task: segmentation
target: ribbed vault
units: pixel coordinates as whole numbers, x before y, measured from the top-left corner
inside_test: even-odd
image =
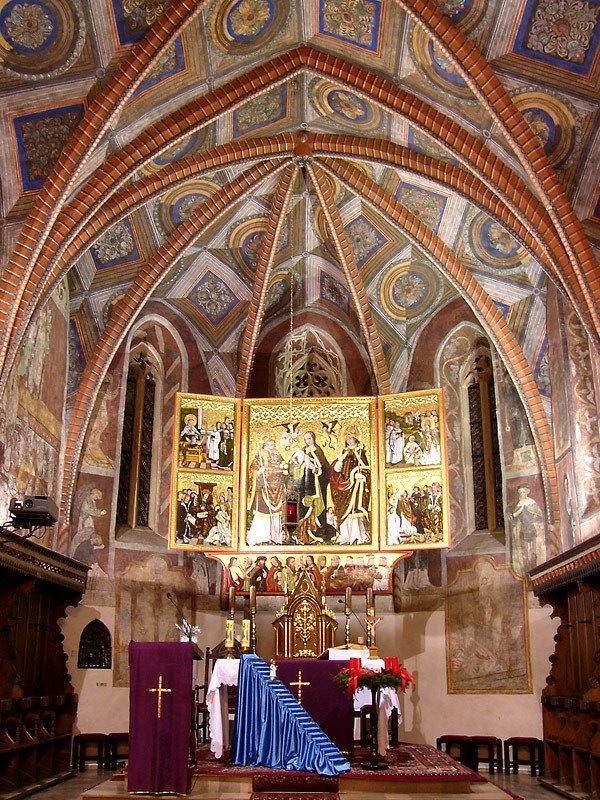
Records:
[[[219,85],[209,82],[191,99],[130,135],[122,131],[119,143],[92,169],[93,158],[111,131],[118,129],[126,105],[172,44],[208,7],[206,0],[174,0],[144,38],[134,46],[89,103],[82,122],[55,165],[21,231],[12,257],[0,280],[0,392],[4,389],[35,314],[56,288],[117,224],[146,225],[155,235],[154,248],[137,268],[134,279],[114,279],[120,297],[104,327],[98,325],[71,409],[65,456],[61,507],[64,523],[68,522],[81,450],[98,391],[115,355],[150,298],[186,301],[164,289],[164,281],[199,263],[197,249],[204,246],[221,257],[220,229],[225,239],[238,219],[260,219],[261,242],[246,276],[245,322],[225,331],[237,358],[236,395],[246,394],[276,272],[287,273],[300,245],[294,235],[302,196],[310,199],[320,240],[309,253],[349,294],[348,326],[363,344],[380,394],[391,389],[390,339],[400,335],[378,305],[378,285],[359,257],[350,229],[357,218],[381,240],[397,237],[390,249],[425,259],[468,304],[499,353],[526,409],[541,465],[550,523],[558,516],[557,485],[548,413],[535,379],[531,345],[500,308],[502,297],[492,293],[495,278],[466,256],[462,241],[414,214],[397,193],[398,184],[412,180],[456,204],[465,220],[480,212],[499,225],[529,258],[513,288],[516,305],[534,304],[542,289],[539,274],[545,274],[569,300],[594,344],[600,343],[600,279],[589,243],[544,150],[484,55],[432,0],[395,0],[396,6],[419,26],[446,57],[500,133],[516,161],[510,164],[470,127],[381,73],[310,44],[290,48],[228,76]],[[325,79],[382,112],[390,124],[368,135],[314,129],[292,114],[266,133],[255,132],[208,145],[148,173],[150,165],[195,135],[229,125],[238,111],[284,85],[290,92],[313,77]],[[171,191],[208,178],[217,187],[170,230],[160,231],[152,215]],[[395,141],[395,126],[408,126],[444,153],[439,157],[424,154]],[[381,257],[380,270],[392,268],[392,256]],[[231,257],[223,268],[223,277],[232,276]],[[92,283],[80,294],[93,293]]]

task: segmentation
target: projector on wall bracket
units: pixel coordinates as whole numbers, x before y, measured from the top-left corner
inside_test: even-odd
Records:
[[[9,505],[9,512],[12,519],[12,523],[15,528],[19,528],[39,526],[50,526],[55,524],[58,519],[58,508],[55,502],[50,498],[46,496],[26,496],[23,498],[11,498]]]

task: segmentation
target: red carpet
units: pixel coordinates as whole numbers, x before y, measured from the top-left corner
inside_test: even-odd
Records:
[[[388,770],[375,773],[365,769],[360,765],[368,760],[368,751],[358,748],[352,763],[352,771],[340,777],[344,780],[360,779],[398,781],[463,781],[480,782],[486,779],[454,761],[444,753],[429,745],[401,743],[398,748],[390,749],[382,761],[388,765]],[[226,757],[220,760],[215,759],[208,746],[204,745],[198,748],[195,773],[203,775],[220,774],[224,775],[269,776],[275,777],[282,775],[282,771],[257,767],[247,767],[231,765]],[[319,777],[311,773],[300,773],[284,772],[287,782],[291,776],[306,776],[309,781]],[[337,791],[333,787],[319,791]]]

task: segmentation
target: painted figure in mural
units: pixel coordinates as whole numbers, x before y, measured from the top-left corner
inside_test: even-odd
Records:
[[[337,591],[345,589],[348,585],[347,576],[339,555],[332,555],[330,564],[325,573],[325,583],[326,589],[333,591]]]
[[[387,523],[387,545],[396,545],[404,543],[410,537],[417,533],[417,529],[412,521],[414,517],[411,505],[411,501],[406,490],[400,490],[394,491],[393,486],[388,486]]]
[[[306,571],[310,576],[314,583],[318,591],[321,591],[322,583],[322,577],[319,569],[316,564],[313,556],[309,554],[310,555],[306,555],[305,562]]]
[[[326,523],[326,508],[327,488],[329,481],[330,466],[322,449],[316,442],[315,432],[307,431],[304,435],[303,459],[301,469],[297,480],[299,501],[299,522],[294,534],[299,543],[305,544],[311,541],[322,541],[321,530]]]
[[[390,588],[390,580],[391,576],[389,567],[386,556],[380,556],[373,577],[373,582],[372,587],[374,591],[383,592],[389,592]]]
[[[400,544],[401,524],[401,518],[398,512],[398,494],[392,486],[387,486],[387,545]]]
[[[231,546],[231,523],[230,506],[228,505],[225,493],[221,492],[219,496],[219,500],[218,504],[215,508],[215,514],[216,524],[212,526],[207,536],[204,540],[204,544]]]
[[[283,586],[284,592],[292,592],[295,586],[296,578],[296,561],[294,556],[288,556],[286,559],[283,571]]]
[[[110,383],[106,388],[94,419],[88,431],[87,436],[83,459],[86,464],[110,468],[114,468],[114,460],[105,453],[103,447],[103,438],[105,433],[113,421],[110,412],[113,404],[117,399],[119,392],[119,387],[110,392]]]
[[[530,495],[530,488],[522,485],[518,490],[518,500],[511,514],[514,527],[514,540],[516,548],[520,548],[523,554],[522,565],[524,571],[536,565],[537,560],[536,555],[538,538],[542,536],[544,531],[543,512],[539,505]]]
[[[176,544],[189,544],[193,530],[195,519],[190,513],[191,501],[191,492],[188,490],[178,493],[177,500],[176,533]]]
[[[180,433],[180,439],[182,442],[193,443],[197,443],[200,437],[200,432],[197,426],[197,417],[193,414],[187,414],[184,418],[184,426]]]
[[[217,524],[217,516],[214,502],[213,491],[215,484],[198,484],[199,488],[199,492],[196,500],[192,502],[190,513],[195,519],[194,528],[192,536],[198,539],[199,542],[203,542],[208,538],[210,533]],[[229,532],[229,541],[231,537]]]
[[[411,520],[418,534],[424,533],[423,516],[423,494],[420,486],[415,485],[410,496]]]
[[[401,427],[400,420],[395,420],[388,418],[386,426],[386,463],[392,466],[395,466],[403,461],[404,444],[405,442],[404,433]]]
[[[276,556],[272,556],[270,559],[270,565],[266,580],[266,587],[268,592],[282,592],[284,581],[283,575],[284,569],[280,559]]]
[[[437,540],[443,538],[443,516],[442,493],[442,488],[439,482],[434,481],[429,488],[429,491],[425,493],[425,506],[423,512],[423,522],[424,528],[433,534]]]
[[[233,432],[228,428],[226,423],[223,423],[221,430],[221,439],[219,449],[218,468],[229,470],[233,468],[233,456],[234,452],[233,445]]]
[[[246,575],[243,569],[239,566],[237,557],[231,557],[225,572],[225,590],[227,593],[232,586],[237,591],[242,591],[244,588],[244,580]]]
[[[221,423],[217,421],[212,429],[201,430],[201,432],[205,437],[205,444],[207,459],[211,465],[218,465],[219,459],[221,439]]]
[[[266,583],[268,574],[268,570],[266,564],[267,559],[266,556],[259,556],[256,560],[255,564],[251,569],[249,575],[249,587],[255,587],[257,592],[267,592],[267,585]]]
[[[404,447],[404,459],[407,465],[416,466],[420,466],[423,453],[421,446],[418,444],[414,435],[410,435],[406,444]]]
[[[345,545],[364,544],[370,542],[368,527],[368,519],[370,500],[370,469],[365,449],[360,443],[355,432],[350,432],[345,439],[345,446],[336,459],[330,474],[330,485],[335,515],[339,523],[339,533],[336,543]]]
[[[247,544],[253,546],[261,544],[282,544],[284,535],[283,518],[286,491],[284,475],[286,471],[284,466],[283,459],[276,447],[274,437],[267,435],[250,465],[250,487],[248,508],[252,515],[252,520],[247,535]]]
[[[91,566],[94,574],[106,575],[98,563],[95,551],[104,548],[102,537],[95,531],[95,519],[106,515],[106,509],[99,509],[97,503],[102,497],[102,492],[97,488],[92,487],[88,491],[81,504],[77,531],[71,543],[71,551],[73,558]]]
[[[249,591],[250,584],[249,580],[250,573],[252,569],[253,565],[252,558],[249,556],[245,556],[242,563],[242,569],[245,575],[244,582],[244,590],[245,592]]]
[[[565,528],[567,545],[569,548],[575,546],[575,523],[573,507],[573,499],[570,489],[569,476],[565,473],[563,483],[565,508],[566,514],[566,524]]]

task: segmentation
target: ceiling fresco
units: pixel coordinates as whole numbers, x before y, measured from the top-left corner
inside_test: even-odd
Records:
[[[105,371],[121,339],[150,299],[157,300],[187,321],[211,370],[214,391],[246,391],[247,369],[265,331],[308,312],[359,340],[379,390],[404,390],[413,351],[431,318],[461,296],[495,344],[523,399],[541,426],[549,408],[545,299],[549,280],[569,297],[589,334],[598,342],[597,284],[592,279],[600,233],[600,205],[597,182],[600,70],[600,3],[596,0],[443,0],[235,0],[98,0],[0,0],[0,167],[3,176],[1,206],[5,266],[15,243],[14,272],[33,284],[4,315],[0,357],[0,388],[38,306],[66,278],[70,290],[71,334],[70,396],[88,419],[98,385],[97,360]]]

